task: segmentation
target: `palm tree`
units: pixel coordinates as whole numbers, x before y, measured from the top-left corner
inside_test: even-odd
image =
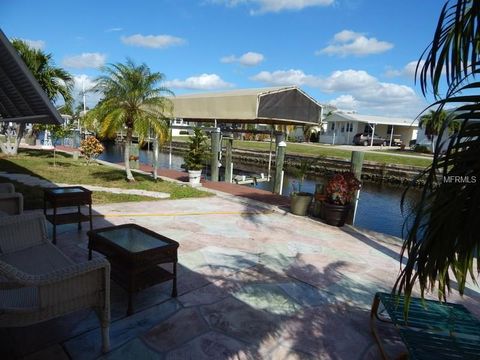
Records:
[[[295,125],[274,125],[274,127],[275,131],[279,131],[285,134],[285,140],[288,140],[289,134],[295,130]]]
[[[421,115],[419,123],[419,127],[425,129],[425,134],[432,143],[432,152],[436,145],[435,138],[440,139],[438,136],[442,128],[443,124],[447,121],[447,117],[450,116],[448,112],[442,109],[438,111],[430,110],[427,114]],[[447,126],[448,136],[455,132],[458,131],[459,125],[458,121],[453,120],[448,122],[448,128]]]
[[[55,66],[52,59],[52,55],[31,47],[24,41],[19,39],[13,39],[12,44],[18,53],[49,98],[54,104],[60,100],[67,104],[71,103],[72,99],[73,79],[72,75],[63,69]],[[25,123],[18,123],[16,126],[16,140],[13,148],[8,149],[8,153],[12,155],[17,153],[19,144],[25,130]],[[2,148],[5,152],[7,149]]]
[[[13,39],[12,44],[47,95],[48,98],[55,104],[59,100],[60,100],[67,104],[72,101],[72,91],[74,83],[72,75],[65,70],[54,65],[51,53],[45,53],[41,50],[30,47],[25,41],[18,39]]]
[[[317,129],[319,125],[304,125],[303,128],[302,127],[305,142],[309,143],[311,139],[313,134],[315,134],[315,136],[317,139],[318,141],[317,133]]]
[[[129,166],[130,150],[133,132],[138,134],[140,143],[146,139],[151,128],[156,135],[157,139],[160,144],[164,143],[169,137],[167,118],[171,115],[172,102],[161,94],[174,95],[169,89],[157,85],[165,79],[163,73],[151,72],[146,64],[137,65],[128,58],[125,64],[119,63],[109,65],[102,68],[104,75],[97,78],[97,84],[93,90],[103,93],[104,97],[97,106],[96,113],[101,123],[100,135],[106,137],[114,137],[119,130],[126,129],[124,159],[127,181],[135,181]]]
[[[430,110],[428,114],[422,115],[419,122],[419,127],[425,129],[425,134],[432,144],[432,151],[434,151],[435,145],[435,136],[439,136],[438,135],[446,118],[446,113],[444,110],[438,113],[434,110]]]
[[[464,292],[468,275],[474,280],[478,273],[475,269],[480,269],[480,237],[477,230],[480,219],[480,112],[480,83],[475,76],[479,74],[480,56],[480,0],[457,0],[446,2],[442,9],[433,40],[420,59],[426,61],[422,67],[420,60],[417,66],[417,73],[424,96],[430,87],[436,100],[432,105],[438,118],[446,105],[454,104],[458,107],[444,119],[438,131],[440,139],[452,122],[457,121],[459,125],[456,134],[450,138],[446,152],[441,152],[439,145],[435,149],[432,164],[424,173],[425,184],[418,202],[414,207],[408,220],[409,226],[402,250],[402,255],[408,255],[408,259],[395,284],[394,291],[404,292],[408,299],[411,295],[414,286],[418,281],[423,298],[425,291],[437,288],[439,298],[445,300],[455,278],[460,294]],[[447,88],[444,97],[440,96],[440,84],[445,73]]]

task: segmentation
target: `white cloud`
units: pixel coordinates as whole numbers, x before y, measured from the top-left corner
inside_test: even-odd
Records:
[[[238,57],[232,55],[224,57],[222,57],[220,61],[223,63],[238,63],[244,66],[255,66],[261,63],[265,59],[263,54],[258,53],[254,52],[248,52]]]
[[[320,85],[321,79],[315,76],[306,74],[301,70],[290,69],[285,71],[283,70],[274,71],[274,72],[263,71],[252,77],[249,79],[256,81],[264,83],[268,85],[275,86],[286,86],[291,85],[302,86],[304,85],[313,87],[317,87]]]
[[[301,70],[292,70],[263,71],[249,79],[261,82],[267,85],[274,86],[292,85],[313,87],[326,94],[332,94],[333,98],[330,103],[340,108],[354,109],[365,114],[373,114],[415,116],[425,106],[425,102],[418,96],[412,88],[400,84],[381,82],[375,77],[362,70],[350,70],[336,71],[326,77],[319,76],[305,73]]]
[[[370,104],[379,103],[385,104],[388,103],[402,103],[406,104],[411,101],[414,101],[418,98],[413,89],[407,86],[398,84],[381,82],[376,78],[364,71],[348,69],[350,70],[336,71],[322,81],[320,88],[326,92],[347,92],[355,97],[358,101],[362,101]]]
[[[321,86],[322,90],[329,92],[335,92],[350,91],[354,89],[364,89],[372,86],[379,82],[377,79],[369,74],[365,71],[361,70],[350,70],[339,71],[335,71],[328,77],[323,80]]]
[[[106,30],[104,31],[106,32],[118,32],[123,30],[123,28],[117,27],[112,27],[114,28],[110,28]]]
[[[62,64],[66,67],[77,68],[81,69],[82,68],[99,68],[105,64],[106,56],[105,54],[97,53],[83,53],[81,54],[68,57],[64,58]]]
[[[391,68],[386,71],[384,75],[388,77],[395,77],[402,76],[407,77],[412,79],[415,77],[415,73],[418,62],[419,61],[412,61],[407,64],[401,69],[393,69]],[[422,70],[421,69],[425,63],[425,60],[421,60],[420,63],[419,70]]]
[[[325,54],[330,55],[337,55],[343,57],[348,55],[363,56],[374,54],[382,53],[391,49],[394,45],[391,43],[384,41],[380,41],[375,38],[368,38],[363,34],[354,32],[350,30],[343,30],[335,35],[330,45],[314,53],[317,55]]]
[[[45,41],[41,40],[22,39],[21,39],[31,47],[35,49],[40,50],[44,49],[46,44]]]
[[[294,10],[298,11],[308,7],[321,6],[326,6],[334,4],[334,0],[209,0],[213,3],[224,4],[230,7],[236,6],[240,4],[254,5],[254,8],[250,10],[250,14],[261,14],[271,12],[277,13],[282,11],[289,10]]]
[[[347,94],[348,95],[341,95],[338,97],[332,100],[328,101],[328,104],[334,106],[339,109],[344,110],[357,110],[359,105],[358,101],[351,95]]]
[[[104,94],[93,92],[92,90],[96,83],[93,78],[87,75],[84,74],[74,75],[74,90],[73,88],[74,99],[78,102],[83,103],[83,88],[86,92],[86,101],[87,107],[92,108],[96,105],[103,95]]]
[[[229,56],[222,57],[220,60],[220,62],[225,63],[233,63],[237,61],[238,61],[238,59],[237,57],[233,55],[229,55]]]
[[[165,87],[172,88],[190,89],[197,90],[209,90],[227,88],[233,87],[233,84],[227,82],[222,79],[219,75],[215,74],[207,74],[205,73],[198,76],[193,76],[188,78],[184,80],[176,79],[169,81],[165,81]]]
[[[136,34],[129,36],[122,36],[121,39],[123,43],[128,45],[141,47],[156,48],[166,48],[172,46],[177,46],[186,43],[186,40],[181,38],[169,35],[146,35]]]

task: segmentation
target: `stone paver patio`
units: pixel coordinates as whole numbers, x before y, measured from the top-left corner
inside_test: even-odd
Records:
[[[112,281],[112,312],[111,339],[112,351],[102,356],[98,321],[92,311],[83,311],[58,319],[25,328],[0,330],[0,347],[3,353],[2,358],[52,359],[241,359],[375,359],[380,357],[369,328],[369,309],[375,291],[391,289],[399,269],[398,244],[388,236],[376,236],[350,228],[334,228],[316,221],[224,198],[208,198],[95,206],[94,228],[132,222],[163,234],[179,242],[178,298],[170,298],[171,282],[161,284],[138,293],[134,299],[135,315],[125,317],[127,294]],[[75,224],[58,227],[58,246],[75,261],[87,261],[87,242],[85,232],[78,233]],[[459,300],[479,317],[479,288],[474,288],[461,301],[454,295],[451,300]],[[387,350],[394,354],[403,349],[393,329],[384,328],[383,332],[388,339]]]

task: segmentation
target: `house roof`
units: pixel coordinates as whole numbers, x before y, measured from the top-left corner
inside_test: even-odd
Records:
[[[171,98],[174,106],[173,117],[193,121],[216,121],[222,123],[248,123],[271,124],[293,124],[297,125],[310,124],[316,124],[320,123],[321,105],[300,89],[294,86],[278,87],[254,89],[244,89],[221,92],[192,94],[176,96]]]
[[[411,126],[418,127],[418,121],[410,118],[391,117],[381,116],[363,115],[337,112],[324,119],[328,122],[337,121],[345,121],[360,122],[379,125],[379,124],[383,125],[406,126]]]
[[[0,121],[37,123],[50,124],[61,124],[63,121],[60,115],[10,42],[0,28]]]

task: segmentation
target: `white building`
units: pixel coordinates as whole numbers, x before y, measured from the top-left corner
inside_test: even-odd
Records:
[[[188,136],[192,134],[193,134],[193,126],[189,124],[188,120],[187,122],[182,119],[176,118],[174,119],[173,119],[171,124],[172,126],[172,136]]]
[[[347,113],[335,112],[326,118],[327,126],[327,130],[320,137],[319,142],[337,145],[352,145],[354,136],[359,133],[373,133],[387,140],[387,145],[391,146],[395,141],[401,140],[402,144],[408,145],[410,141],[416,139],[418,128],[418,121],[413,119],[381,116],[360,115],[353,113]]]

